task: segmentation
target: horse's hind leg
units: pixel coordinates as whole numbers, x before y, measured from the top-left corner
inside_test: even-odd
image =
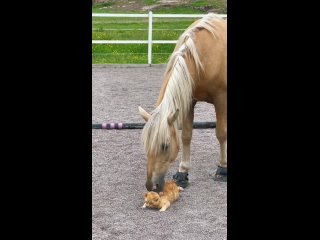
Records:
[[[194,107],[196,103],[197,102],[193,102],[192,107],[191,105],[190,111],[187,117],[182,124],[182,142],[183,146],[182,151],[182,158],[179,166],[179,170],[173,177],[176,181],[178,186],[180,186],[184,189],[188,184],[188,172],[190,168],[190,147],[192,135],[193,126],[194,112]]]
[[[220,144],[220,161],[214,179],[218,181],[227,181],[227,99],[226,94],[222,94],[216,98],[215,105],[216,115],[217,119],[216,126],[216,135],[218,140]]]

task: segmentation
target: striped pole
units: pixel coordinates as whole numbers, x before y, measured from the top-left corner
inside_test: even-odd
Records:
[[[103,129],[112,130],[131,129],[141,129],[144,127],[145,123],[102,123],[100,124],[92,124],[92,129]],[[200,129],[215,128],[216,126],[216,122],[194,122],[193,125],[193,129]]]

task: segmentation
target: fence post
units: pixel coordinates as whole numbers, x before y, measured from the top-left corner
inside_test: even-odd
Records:
[[[148,36],[148,63],[150,67],[152,63],[152,11],[150,11],[149,14],[149,19]]]

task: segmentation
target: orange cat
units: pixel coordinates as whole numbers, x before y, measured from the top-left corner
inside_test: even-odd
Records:
[[[161,210],[159,211],[165,211],[170,205],[172,203],[178,199],[179,197],[179,191],[181,191],[184,189],[181,187],[177,186],[176,182],[173,180],[174,181],[166,182],[164,185],[163,192],[158,193],[151,191],[147,193],[144,194],[145,202],[142,208],[147,208],[145,207],[152,208],[156,208]]]

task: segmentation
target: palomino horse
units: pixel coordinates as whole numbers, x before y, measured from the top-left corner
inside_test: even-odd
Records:
[[[177,157],[179,149],[178,127],[182,127],[182,159],[180,163],[178,172],[173,176],[177,181],[178,185],[186,187],[188,180],[188,172],[190,168],[190,144],[192,136],[192,130],[194,115],[194,107],[197,101],[205,101],[214,105],[216,113],[216,136],[220,145],[220,159],[215,176],[216,180],[226,181],[227,173],[227,20],[222,19],[213,13],[210,13],[192,24],[180,37],[174,51],[169,60],[165,73],[156,108],[150,113],[146,112],[143,108],[139,107],[139,113],[146,122],[142,134],[142,140],[147,157],[147,176],[146,187],[149,191],[153,190],[162,191],[164,183],[164,177],[170,165]]]

